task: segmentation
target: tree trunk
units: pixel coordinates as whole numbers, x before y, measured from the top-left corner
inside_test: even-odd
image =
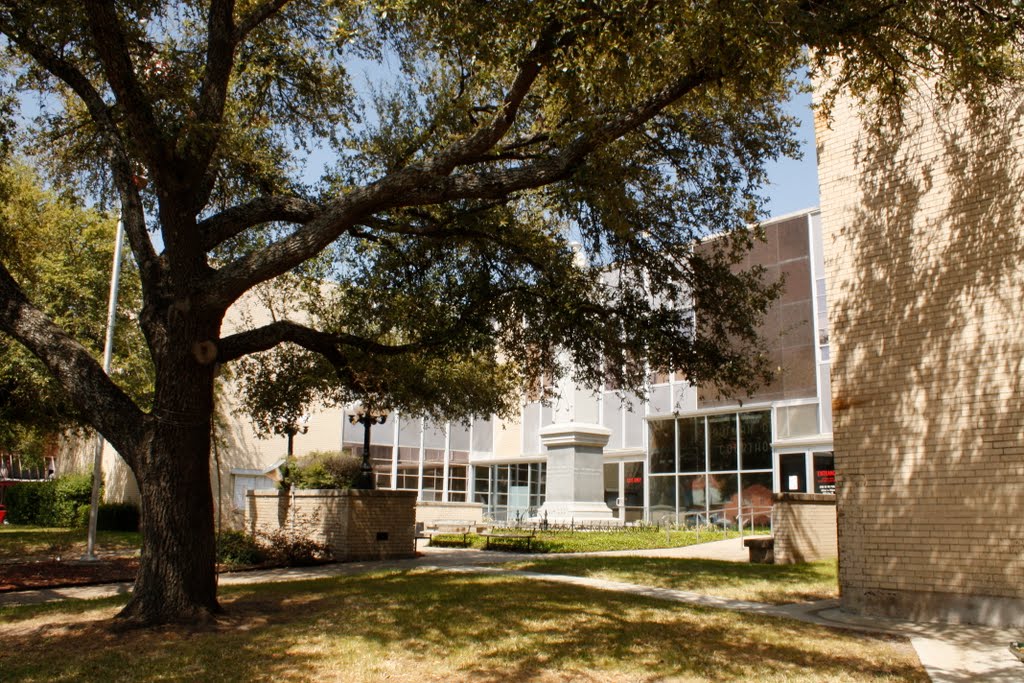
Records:
[[[144,451],[138,455],[135,471],[141,497],[143,539],[139,570],[132,598],[119,617],[144,625],[164,623],[191,623],[208,621],[221,611],[217,598],[216,563],[216,544],[210,471],[210,422],[212,417],[214,369],[209,354],[190,340],[214,337],[184,333],[181,329],[202,327],[180,322],[166,346],[167,354],[157,361],[156,398]]]

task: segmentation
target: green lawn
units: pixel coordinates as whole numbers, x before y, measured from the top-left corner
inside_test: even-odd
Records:
[[[565,557],[539,559],[535,561],[510,563],[506,567],[536,572],[591,577],[695,592],[727,598],[779,604],[833,598],[838,596],[836,560],[794,565],[771,565],[692,559],[625,557]]]
[[[739,537],[738,531],[723,531],[719,529],[689,530],[672,530],[668,532],[649,527],[637,530],[589,531],[538,531],[531,544],[531,551],[542,553],[572,553],[681,547],[701,543]],[[435,535],[430,544],[438,546],[463,546],[463,534]],[[470,547],[485,548],[485,538],[471,533],[468,538]],[[507,550],[524,550],[522,545],[505,544],[500,549]],[[528,533],[511,529],[508,533]],[[504,530],[494,529],[499,533]]]
[[[798,622],[686,606],[637,597],[513,577],[417,572],[386,572],[326,580],[245,587],[222,592],[228,615],[215,627],[200,629],[170,627],[149,631],[117,632],[109,622],[123,598],[88,604],[5,609],[0,620],[0,670],[5,681],[403,681],[685,681],[928,681],[911,648],[902,640],[837,631]]]
[[[60,555],[67,557],[76,557],[85,553],[87,542],[87,529],[69,529],[14,525],[0,525],[0,561],[24,558],[27,559]],[[115,552],[119,554],[131,554],[138,550],[141,544],[141,535],[137,532],[121,532],[97,531],[96,548],[98,552]]]

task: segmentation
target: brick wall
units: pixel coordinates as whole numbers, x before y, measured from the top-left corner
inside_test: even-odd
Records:
[[[293,490],[289,492],[273,490],[249,491],[247,498],[245,529],[249,532],[270,533],[282,528],[288,531],[327,544],[337,560],[399,559],[414,556],[415,492],[379,490],[366,491],[350,490]]]
[[[832,337],[832,376],[841,594],[845,610],[905,617],[1024,626],[1024,259],[1024,199],[1024,109],[1021,96],[1009,97],[991,111],[944,110],[925,92],[906,112],[906,126],[874,137],[848,102],[839,102],[831,122],[818,121],[819,171]]]
[[[773,495],[772,526],[774,541],[774,563],[779,564],[808,562],[837,556],[836,501],[834,495],[782,493]]]

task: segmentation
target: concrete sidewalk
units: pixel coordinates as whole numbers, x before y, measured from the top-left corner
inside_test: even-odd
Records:
[[[841,612],[834,600],[786,605],[778,605],[725,599],[691,592],[583,577],[505,570],[491,565],[517,561],[533,561],[544,558],[534,553],[490,552],[471,549],[421,547],[419,557],[406,560],[349,563],[300,568],[288,568],[220,574],[219,584],[223,586],[303,580],[361,574],[369,571],[395,569],[406,570],[418,568],[473,573],[507,574],[538,580],[564,583],[688,604],[798,620],[830,627],[892,634],[908,638],[934,683],[966,683],[970,682],[1005,683],[1024,681],[1024,666],[1008,650],[1009,643],[1024,635],[985,627],[905,622],[891,619],[860,617]],[[709,559],[746,562],[746,551],[739,538],[682,548],[639,551],[616,551],[584,554],[604,557],[627,556]],[[8,593],[0,594],[0,606],[41,603],[69,599],[95,599],[131,592],[131,583]]]

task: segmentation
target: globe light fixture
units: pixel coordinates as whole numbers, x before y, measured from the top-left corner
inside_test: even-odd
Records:
[[[375,488],[374,476],[370,459],[370,437],[372,424],[385,424],[389,411],[370,409],[360,406],[349,414],[350,424],[362,424],[364,428],[364,438],[360,471],[353,485],[355,489],[371,490]]]

